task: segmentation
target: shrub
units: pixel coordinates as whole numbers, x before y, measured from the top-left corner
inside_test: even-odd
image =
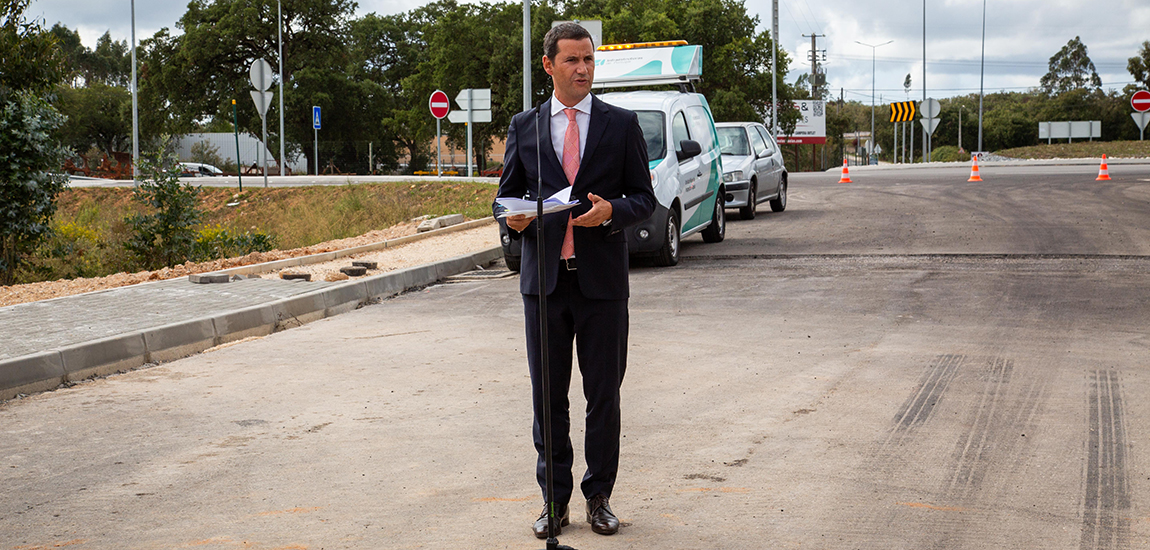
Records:
[[[179,179],[179,169],[174,157],[165,158],[161,155],[154,155],[150,158],[141,159],[140,171],[144,178],[133,193],[133,199],[154,210],[148,214],[138,214],[125,220],[131,229],[131,234],[124,246],[145,268],[154,269],[184,263],[192,257],[197,239],[195,228],[201,221],[203,214],[197,205],[200,188],[189,184],[182,184]]]
[[[970,154],[966,153],[959,153],[957,146],[946,145],[937,148],[931,151],[931,160],[935,162],[947,162],[970,161]]]
[[[231,231],[217,224],[202,227],[198,233],[194,249],[194,259],[201,261],[239,256],[243,256],[253,252],[265,252],[274,249],[275,243],[275,237],[260,231],[239,233]]]
[[[37,245],[51,233],[50,223],[56,208],[56,197],[66,186],[67,176],[49,173],[48,170],[60,167],[67,152],[53,136],[65,119],[45,100],[29,92],[13,90],[0,86],[0,285],[12,284],[21,265],[25,264]]]

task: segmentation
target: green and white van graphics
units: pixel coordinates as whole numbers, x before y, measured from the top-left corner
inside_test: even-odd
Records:
[[[606,93],[598,96],[605,102],[637,112],[646,139],[653,186],[657,200],[655,213],[647,220],[628,229],[627,235],[630,254],[653,257],[657,265],[675,265],[679,258],[679,246],[682,239],[700,232],[706,242],[720,242],[725,235],[724,197],[721,158],[712,113],[706,98],[692,90],[701,68],[701,46],[672,46],[610,49],[614,46],[603,46],[596,53],[595,88],[677,84],[681,91],[631,91]]]

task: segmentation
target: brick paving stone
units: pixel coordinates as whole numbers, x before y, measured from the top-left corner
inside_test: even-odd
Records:
[[[320,282],[303,282],[255,278],[213,285],[194,284],[184,278],[148,283],[43,301],[20,304],[0,308],[0,360],[7,359],[183,321],[187,321],[258,305],[330,287],[338,283]]]

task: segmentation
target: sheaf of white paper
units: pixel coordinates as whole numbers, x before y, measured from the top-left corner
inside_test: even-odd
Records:
[[[538,206],[536,201],[513,198],[497,198],[497,203],[507,209],[498,216],[502,218],[521,214],[531,216],[538,214]],[[571,201],[570,198],[572,186],[567,186],[543,201],[543,213],[547,214],[567,210],[579,204],[579,200]]]

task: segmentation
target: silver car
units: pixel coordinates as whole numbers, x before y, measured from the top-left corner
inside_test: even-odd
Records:
[[[758,203],[769,201],[772,212],[781,212],[786,209],[787,173],[781,151],[773,138],[762,124],[750,122],[715,123],[720,148],[723,170],[723,180],[726,193],[726,207],[739,209],[741,219],[754,219]]]

